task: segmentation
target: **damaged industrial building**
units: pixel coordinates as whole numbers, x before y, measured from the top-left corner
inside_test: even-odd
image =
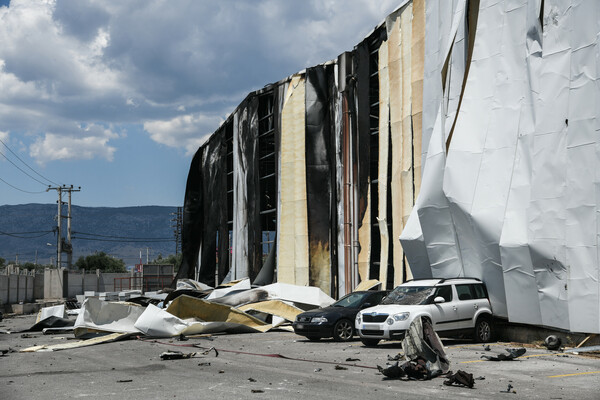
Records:
[[[478,277],[486,283],[494,313],[513,322],[587,333],[600,333],[599,205],[600,201],[600,144],[599,58],[600,4],[594,1],[523,0],[509,1],[463,0],[406,0],[362,41],[336,59],[314,66],[249,94],[194,155],[187,180],[182,238],[183,263],[176,278],[192,278],[212,286],[248,277],[255,285],[278,283],[317,287],[335,299],[353,291],[362,280],[379,279],[386,290],[412,278]]]

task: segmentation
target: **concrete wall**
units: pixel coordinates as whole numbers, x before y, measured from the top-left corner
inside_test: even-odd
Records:
[[[44,273],[36,273],[34,278],[33,293],[33,298],[36,299],[40,299],[44,298]]]
[[[36,279],[35,275],[33,275],[28,271],[22,271],[17,270],[13,271],[9,271],[8,273],[0,274],[0,304],[16,304],[20,302],[26,302],[33,301],[35,298],[34,292]]]
[[[46,269],[44,272],[44,299],[56,299],[65,297],[69,293],[63,289],[68,289],[68,274],[66,270],[62,269]]]
[[[99,284],[98,282],[100,292],[111,292],[125,290],[134,289],[133,285],[133,281],[132,274],[128,273],[102,273],[99,277]]]
[[[35,273],[27,271],[21,271],[17,268],[0,273],[0,305],[6,305],[31,302],[41,299],[53,299],[72,298],[78,295],[82,295],[85,291],[110,292],[133,289],[142,289],[142,280],[140,274],[124,273],[85,273],[78,271],[67,271],[63,269],[47,269],[42,273]]]

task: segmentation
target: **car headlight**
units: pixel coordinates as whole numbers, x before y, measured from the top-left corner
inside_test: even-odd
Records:
[[[357,314],[356,318],[356,322],[357,324],[361,324],[361,315],[359,314]]]
[[[311,323],[323,323],[328,322],[328,319],[325,317],[314,317],[311,319]]]
[[[386,321],[388,325],[391,325],[395,323],[396,322],[404,321],[407,320],[410,314],[409,312],[404,312],[396,314],[395,314],[389,318]]]

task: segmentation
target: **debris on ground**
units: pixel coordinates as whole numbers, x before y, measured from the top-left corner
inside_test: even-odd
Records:
[[[447,373],[447,379],[443,383],[444,385],[449,386],[455,385],[456,386],[463,386],[473,388],[474,384],[474,379],[472,374],[461,370],[458,370],[455,374],[450,371]]]
[[[562,341],[558,336],[554,335],[548,335],[544,341],[544,343],[545,347],[549,350],[557,350],[561,349]]]
[[[418,318],[412,322],[402,343],[405,362],[400,364],[399,360],[392,364],[388,363],[386,367],[377,366],[378,370],[387,378],[392,379],[406,378],[410,379],[427,380],[444,374],[448,371],[450,363],[443,349],[443,346],[439,337],[428,320],[422,320]],[[396,360],[395,356],[392,360]]]
[[[73,331],[75,337],[81,339],[89,339],[107,335],[139,335],[156,338],[165,337],[172,337],[182,341],[199,334],[260,332],[266,332],[272,329],[292,330],[291,324],[299,313],[313,308],[327,306],[335,301],[318,287],[309,287],[278,283],[252,288],[247,278],[214,289],[193,280],[178,281],[176,290],[151,296],[140,296],[124,301],[108,301],[94,296],[83,299],[75,320],[69,319],[65,312],[65,305],[46,307],[41,310],[35,325],[25,332],[41,331],[47,333]],[[107,338],[83,344],[64,346],[49,345],[35,346],[24,351],[57,350],[118,340],[113,336],[111,340]]]
[[[503,391],[499,391],[502,393],[515,393],[516,395],[516,391],[513,390],[513,388],[512,384],[509,383],[507,386],[507,389]]]
[[[482,355],[481,358],[491,361],[508,361],[513,360],[521,356],[526,353],[526,349],[523,347],[518,348],[509,348],[505,349],[506,353],[502,353],[495,356]]]
[[[349,368],[339,365],[335,365],[335,370],[346,370]]]
[[[185,353],[178,351],[168,351],[160,354],[161,361],[162,360],[172,360],[187,359],[191,358],[197,354],[197,353],[194,352],[190,353]]]

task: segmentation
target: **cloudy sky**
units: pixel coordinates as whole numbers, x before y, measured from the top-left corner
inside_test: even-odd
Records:
[[[305,68],[334,58],[356,44],[400,4],[399,0],[38,0],[0,0],[0,204],[55,203],[56,193],[44,191],[48,185],[66,184],[83,187],[73,198],[73,204],[87,206],[182,205],[189,164],[193,153],[248,93]]]

